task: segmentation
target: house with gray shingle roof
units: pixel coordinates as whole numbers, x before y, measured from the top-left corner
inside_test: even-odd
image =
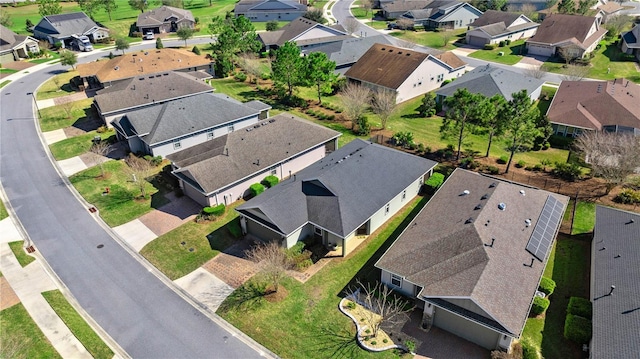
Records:
[[[427,159],[387,147],[356,139],[304,169],[270,189],[236,208],[240,214],[245,232],[266,241],[278,241],[283,247],[290,248],[300,240],[311,238],[320,242],[335,255],[344,256],[352,251],[418,194],[426,177],[430,175],[436,163]]]
[[[60,41],[64,47],[70,47],[73,36],[78,36],[83,35],[89,37],[90,41],[94,43],[109,38],[109,30],[97,24],[92,20],[83,12],[61,14],[44,16],[34,28],[33,34],[35,38],[48,41],[49,43],[54,44]]]
[[[289,114],[283,113],[259,122],[254,125],[222,136],[167,156],[174,166],[173,174],[178,178],[185,194],[204,206],[227,205],[248,195],[249,188],[252,184],[261,182],[266,176],[272,175],[281,180],[290,177],[310,164],[323,158],[337,148],[337,141],[340,133]]]
[[[302,53],[306,55],[312,52],[324,52],[330,60],[336,62],[336,68],[335,72],[343,74],[365,54],[374,44],[395,45],[396,39],[385,35],[377,35],[365,37],[351,37],[321,44],[310,48],[303,48]]]
[[[168,6],[161,6],[161,7],[141,13],[137,18],[136,25],[141,33],[151,32],[156,33],[164,33],[175,32],[182,27],[194,28],[195,22],[194,16],[192,15],[191,11]]]
[[[303,17],[299,17],[276,31],[258,32],[258,38],[265,50],[276,49],[288,42],[294,42],[303,50],[311,51],[318,46],[329,43],[338,42],[352,37],[343,30],[341,26],[328,26]]]
[[[513,340],[520,337],[568,202],[568,197],[457,168],[375,265],[382,270],[381,281],[396,290],[416,299],[423,310],[422,327],[426,329],[436,326],[490,350],[499,349],[508,350]]]
[[[131,152],[147,154],[154,156],[165,156],[255,124],[262,118],[268,117],[268,112],[271,107],[258,101],[254,101],[251,105],[244,104],[223,94],[211,93],[204,93],[151,106],[129,112],[111,122],[116,131],[118,140],[126,140]],[[262,110],[257,107],[262,104]]]
[[[98,91],[93,99],[93,103],[102,120],[110,127],[111,121],[127,112],[181,98],[209,92],[213,92],[213,88],[204,82],[197,79],[188,73],[171,71],[162,73],[138,76],[125,81],[121,81],[110,87]]]
[[[591,283],[590,298],[593,304],[592,337],[589,348],[590,358],[601,358],[620,359],[637,357],[640,352],[640,267],[637,262],[640,257],[640,214],[602,206],[596,206],[596,222],[592,244]]]
[[[481,47],[487,44],[497,44],[501,41],[509,40],[514,41],[531,37],[535,34],[539,24],[531,20],[523,14],[491,10],[487,10],[486,12],[473,22],[470,26],[472,29],[466,32],[466,44],[473,46]]]
[[[236,17],[243,16],[254,22],[265,22],[273,20],[282,21],[291,21],[303,15],[307,10],[307,5],[297,1],[289,0],[241,0],[234,6],[234,13]]]
[[[442,104],[445,98],[453,95],[458,89],[465,88],[472,93],[479,93],[489,97],[496,95],[501,95],[508,101],[512,99],[512,94],[526,89],[532,101],[536,101],[540,97],[542,86],[545,81],[543,80],[487,64],[488,65],[478,67],[446,85],[436,91],[436,100]]]
[[[22,58],[28,58],[30,52],[35,53],[40,51],[37,40],[30,36],[18,35],[11,30],[0,24],[0,64],[3,64],[19,60]]]
[[[420,2],[412,1],[413,2],[398,1],[382,4],[383,13],[385,13],[385,9],[393,8],[395,3],[401,7],[409,7],[401,15],[392,18],[404,18],[410,20],[415,25],[421,25],[428,29],[458,29],[467,27],[480,16],[484,13],[468,3],[455,0],[435,0],[429,2],[424,6],[418,8],[414,8]]]
[[[640,60],[640,25],[636,24],[630,31],[623,32],[621,36],[622,40],[621,45],[621,50],[626,53],[635,55],[636,59]]]

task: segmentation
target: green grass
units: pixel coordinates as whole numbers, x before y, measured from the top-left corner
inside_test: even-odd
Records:
[[[95,131],[92,131],[85,134],[68,138],[54,143],[49,146],[54,158],[59,161],[71,158],[89,152],[93,144],[93,140],[95,136],[99,135],[103,141],[111,141],[110,137],[115,136],[115,133],[112,128],[110,131],[100,134]]]
[[[0,88],[2,88],[7,85],[12,81],[10,80],[5,80],[0,83]]]
[[[92,99],[86,99],[74,102],[70,118],[62,107],[63,106],[55,106],[44,108],[40,110],[41,117],[40,122],[41,131],[46,132],[58,129],[61,129],[72,126],[75,122],[88,120],[92,116],[97,116],[92,106]]]
[[[456,29],[458,30],[442,31],[413,31],[409,30],[403,31],[394,31],[389,33],[390,35],[410,42],[429,47],[445,50],[451,50],[456,48],[453,43],[458,37],[466,32],[466,29]],[[444,46],[444,39],[445,33],[449,38],[446,46]]]
[[[2,220],[9,217],[8,212],[3,202],[0,199],[0,220]]]
[[[546,114],[554,96],[557,91],[556,87],[547,86],[543,86],[542,88],[540,100],[537,102],[537,106],[541,114]],[[545,97],[545,93],[546,95],[548,97]]]
[[[498,47],[492,50],[479,50],[469,54],[469,57],[480,59],[487,61],[495,62],[509,65],[513,65],[519,62],[523,57],[520,52],[524,49],[524,40],[519,40],[511,43],[510,45],[502,47]],[[498,55],[503,52],[503,56]]]
[[[0,311],[0,334],[0,357],[5,358],[37,358],[46,359],[61,358],[61,357],[29,315],[21,302],[15,305]]]
[[[114,354],[110,349],[68,302],[59,290],[52,290],[54,291],[43,292],[42,295],[57,314],[74,335],[94,358],[99,359],[112,359]]]
[[[30,60],[28,61],[31,63],[40,64],[52,61],[60,58],[59,53],[54,51],[50,51],[49,53],[49,57],[38,58]]]
[[[18,70],[11,69],[5,68],[0,68],[0,74],[12,74],[18,72]]]
[[[399,235],[402,230],[426,203],[426,199],[420,198],[411,202],[382,229],[373,235],[354,252],[344,259],[334,259],[304,284],[289,278],[284,281],[283,285],[288,293],[284,300],[274,303],[266,302],[261,296],[257,296],[250,283],[257,283],[253,280],[230,295],[217,312],[233,325],[283,358],[326,358],[330,352],[334,357],[361,358],[398,358],[392,351],[373,353],[361,349],[354,340],[355,331],[352,321],[337,309],[338,304],[345,288],[355,284],[355,279],[368,280],[379,280],[379,271],[372,266]]]
[[[172,280],[179,278],[193,271],[221,252],[236,241],[231,235],[226,227],[228,223],[238,217],[237,212],[233,209],[243,201],[239,201],[226,208],[225,214],[214,222],[201,223],[188,222],[148,243],[140,252],[149,261]],[[180,243],[184,241],[184,246]],[[194,251],[190,252],[191,247]]]
[[[72,70],[54,76],[45,82],[40,86],[36,95],[36,99],[39,100],[51,99],[68,95],[75,93],[75,91],[71,88],[70,81],[73,77],[78,76],[78,72],[76,70]],[[58,79],[60,87],[54,82]]]
[[[594,202],[578,201],[577,205],[572,234],[577,235],[590,233],[593,231],[595,224],[595,208],[596,206]],[[571,200],[565,213],[565,220],[570,220],[573,209],[574,202],[575,201]]]
[[[267,22],[254,22],[252,23],[256,31],[266,31],[266,26]],[[282,29],[281,28],[289,23],[289,21],[279,21],[278,24],[278,29]],[[202,34],[208,34],[206,31]]]
[[[27,254],[24,249],[24,241],[15,241],[9,243],[9,246],[17,260],[20,265],[24,267],[33,262],[35,258]]]
[[[147,178],[147,182],[145,186],[147,198],[140,198],[140,191],[135,183],[131,182],[131,175],[126,171],[127,166],[123,160],[116,161],[112,160],[103,164],[106,175],[106,179],[101,176],[100,166],[95,166],[70,177],[70,181],[82,196],[90,203],[94,205],[99,209],[101,218],[110,226],[114,227],[128,222],[139,217],[144,214],[169,202],[163,195],[168,191],[151,178]],[[110,194],[103,196],[106,187],[110,187]],[[155,173],[160,171],[162,167],[155,167]]]

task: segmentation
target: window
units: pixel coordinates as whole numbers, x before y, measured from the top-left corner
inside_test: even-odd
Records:
[[[226,128],[228,129],[228,133],[234,132],[234,125],[230,125]]]
[[[174,141],[173,143],[173,147],[176,151],[177,150],[181,148],[181,143],[178,139],[178,141]]]
[[[276,168],[275,166],[271,168],[270,171],[270,175],[277,175],[277,166]]]
[[[394,274],[391,274],[391,283],[393,286],[400,287],[402,286],[402,277],[398,276]]]
[[[406,190],[403,190],[401,199],[402,199],[403,202],[406,198]]]
[[[390,204],[386,204],[385,209],[385,215],[389,214],[390,208]]]
[[[212,130],[208,130],[207,133],[207,140],[210,140],[214,138],[214,131]]]
[[[438,75],[437,76],[437,81],[439,82],[443,81],[444,75],[445,74],[440,74]]]
[[[314,227],[314,233],[317,235],[322,236],[323,231],[322,228],[318,227]]]

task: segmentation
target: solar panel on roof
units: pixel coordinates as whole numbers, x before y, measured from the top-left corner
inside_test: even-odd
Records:
[[[555,236],[556,229],[562,217],[564,206],[564,204],[551,195],[549,195],[546,201],[541,214],[538,220],[525,249],[542,262],[549,252]]]

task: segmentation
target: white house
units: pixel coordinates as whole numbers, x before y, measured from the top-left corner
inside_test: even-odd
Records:
[[[30,52],[32,53],[36,53],[40,51],[37,40],[30,36],[18,35],[4,26],[0,25],[0,64],[3,64],[19,60],[22,58],[28,58]]]

